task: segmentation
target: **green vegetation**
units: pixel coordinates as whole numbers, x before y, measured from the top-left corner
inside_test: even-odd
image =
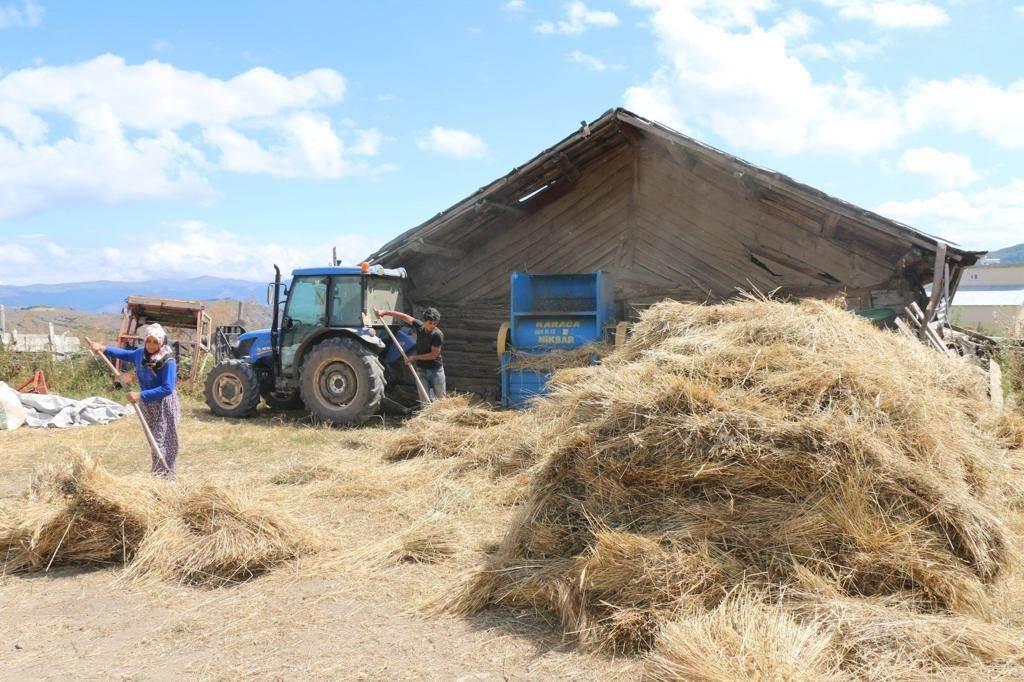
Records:
[[[124,402],[123,392],[115,388],[107,371],[86,352],[57,358],[47,353],[17,353],[0,347],[0,379],[15,388],[31,378],[36,369],[43,370],[50,392],[73,398],[83,398],[91,396],[102,396]]]

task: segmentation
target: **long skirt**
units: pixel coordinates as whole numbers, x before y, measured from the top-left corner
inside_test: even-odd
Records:
[[[140,403],[142,412],[165,459],[167,466],[165,467],[155,452],[151,453],[152,461],[152,473],[170,479],[174,480],[174,466],[179,453],[178,428],[180,420],[180,405],[177,393],[173,392],[164,398],[150,403]]]

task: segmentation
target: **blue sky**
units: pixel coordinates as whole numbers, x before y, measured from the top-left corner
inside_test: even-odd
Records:
[[[7,255],[0,254],[0,284],[209,274],[264,280],[274,261],[286,267],[323,263],[333,245],[353,260],[499,176],[609,108],[624,105],[732,153],[971,248],[996,248],[1024,241],[1024,3],[920,0],[814,0],[786,3],[769,0],[643,0],[227,3],[88,3],[0,0],[0,230]]]

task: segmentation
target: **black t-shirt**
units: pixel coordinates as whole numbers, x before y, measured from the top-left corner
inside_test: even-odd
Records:
[[[417,332],[417,336],[415,350],[415,355],[424,355],[430,353],[432,348],[436,347],[439,348],[443,345],[444,336],[440,329],[436,328],[430,333],[425,332],[423,328],[423,322],[415,317],[411,323]],[[426,369],[437,369],[442,367],[442,358],[440,354],[433,360],[417,360],[416,363],[418,367]]]

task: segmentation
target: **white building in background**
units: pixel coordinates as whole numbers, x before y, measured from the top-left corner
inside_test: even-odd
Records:
[[[986,265],[967,268],[962,276],[951,306],[949,317],[951,324],[995,335],[1008,335],[1017,333],[1018,322],[1024,327],[1024,265]]]

